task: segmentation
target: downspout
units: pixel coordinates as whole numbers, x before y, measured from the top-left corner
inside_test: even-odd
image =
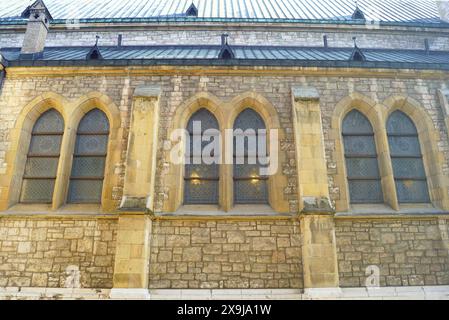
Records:
[[[6,61],[3,57],[1,53],[0,54],[0,97],[1,95],[3,86],[3,82],[6,74]]]

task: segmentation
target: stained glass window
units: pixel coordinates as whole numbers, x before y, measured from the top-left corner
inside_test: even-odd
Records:
[[[234,193],[234,204],[266,204],[268,200],[267,181],[268,177],[260,170],[267,166],[267,140],[265,123],[258,113],[251,109],[244,109],[236,119],[234,125],[234,163],[233,167]]]
[[[219,160],[220,156],[219,149],[220,144],[219,139],[219,126],[215,117],[207,109],[202,108],[192,115],[187,126],[188,135],[186,139],[185,169],[184,176],[184,204],[218,204]]]
[[[389,145],[398,200],[399,203],[427,203],[430,201],[429,197],[425,171],[424,169],[418,135],[415,125],[409,117],[401,111],[395,111],[389,117],[387,123],[387,130]]]
[[[383,196],[379,172],[377,155],[373,129],[369,121],[363,114],[356,110],[352,110],[346,116],[343,121],[342,131],[347,175],[351,203],[379,203],[383,202]]]
[[[82,118],[78,127],[74,153],[69,187],[68,198],[68,203],[100,203],[102,191],[109,133],[109,123],[105,114],[101,111],[97,109],[93,109]]]
[[[35,124],[32,131],[30,144],[25,167],[20,198],[20,202],[25,203],[51,203],[53,195],[60,153],[62,138],[64,131],[64,121],[60,114],[54,109],[51,109],[42,114]]]

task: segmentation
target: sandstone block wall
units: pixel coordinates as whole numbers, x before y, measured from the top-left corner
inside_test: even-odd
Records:
[[[10,132],[23,107],[40,94],[50,91],[60,94],[71,102],[95,90],[111,98],[121,111],[123,133],[120,147],[122,156],[120,162],[114,163],[115,173],[121,178],[114,188],[114,199],[119,203],[122,197],[123,181],[125,171],[131,98],[134,88],[140,85],[152,84],[161,86],[159,130],[155,194],[155,209],[161,210],[164,201],[169,201],[171,196],[167,191],[165,175],[171,163],[165,162],[174,112],[181,104],[199,92],[205,91],[226,102],[246,92],[255,92],[270,101],[278,113],[285,137],[280,143],[280,152],[286,156],[279,168],[289,183],[279,192],[289,201],[291,213],[298,213],[296,160],[292,119],[291,86],[300,83],[315,87],[319,92],[330,196],[333,201],[340,198],[341,185],[335,182],[336,168],[335,142],[329,134],[332,115],[336,104],[353,92],[358,92],[380,104],[391,95],[402,95],[415,99],[430,117],[439,134],[434,145],[444,156],[443,174],[449,175],[449,148],[444,119],[436,92],[441,87],[449,87],[449,80],[426,78],[420,78],[419,74],[408,77],[388,77],[318,75],[256,73],[212,75],[199,75],[197,70],[190,75],[172,74],[136,76],[91,76],[6,78],[0,98],[0,175],[10,163],[6,162],[5,155],[11,146]],[[193,221],[166,220],[154,222],[150,264],[150,288],[303,288],[299,226],[291,221]],[[88,218],[49,219],[45,218],[14,218],[1,216],[0,221],[0,286],[61,286],[63,275],[68,264],[79,264],[82,272],[82,287],[112,287],[112,268],[114,257],[116,220]],[[366,265],[377,264],[381,267],[381,285],[393,285],[448,284],[448,257],[443,248],[437,220],[415,219],[385,222],[337,220],[337,243],[339,252],[340,282],[342,286],[364,286]],[[113,239],[103,240],[103,236],[111,232]],[[93,246],[84,248],[84,238]],[[105,246],[106,241],[106,253],[95,251]]]
[[[365,286],[365,281],[367,277],[365,273],[368,266],[377,266],[380,270],[380,286],[411,286],[434,285],[449,285],[449,242],[448,238],[449,220],[436,219],[402,219],[372,220],[364,219],[358,220],[336,219],[336,230],[338,261],[340,281],[340,287],[356,287]]]
[[[9,217],[1,216],[0,221],[0,287],[65,287],[65,282],[67,277],[66,270],[68,266],[77,266],[80,272],[80,283],[82,288],[111,288],[115,253],[116,229],[116,219],[94,218],[82,218],[78,217],[70,218]]]
[[[291,221],[200,221],[153,221],[153,234],[151,240],[150,277],[150,288],[285,288],[302,288],[302,271],[299,223]]]
[[[155,211],[161,211],[164,202],[171,198],[165,180],[171,164],[164,160],[170,149],[169,131],[177,107],[199,92],[206,91],[226,102],[246,92],[256,92],[271,102],[278,113],[281,125],[285,132],[285,139],[280,141],[280,152],[285,154],[285,161],[279,164],[279,169],[287,178],[288,182],[281,192],[290,204],[290,211],[294,213],[298,212],[296,161],[292,116],[291,86],[300,83],[306,83],[317,88],[320,95],[320,102],[330,196],[332,201],[340,199],[340,189],[343,187],[336,182],[337,168],[337,160],[335,141],[329,134],[333,112],[337,103],[353,92],[358,92],[379,103],[393,95],[407,96],[419,102],[432,120],[439,136],[435,144],[444,157],[443,174],[449,175],[449,148],[447,132],[443,115],[436,91],[443,86],[449,87],[449,81],[440,79],[408,78],[384,78],[292,75],[287,76],[255,75],[247,75],[204,76],[193,75],[113,76],[41,77],[14,79],[6,79],[0,97],[0,174],[4,173],[8,163],[4,161],[6,152],[11,147],[10,132],[22,108],[34,98],[43,93],[50,91],[58,93],[72,102],[93,91],[101,92],[111,98],[121,111],[123,132],[121,139],[121,161],[114,164],[116,173],[120,178],[120,183],[113,187],[113,196],[118,206],[122,197],[126,158],[131,98],[134,88],[140,85],[149,84],[161,86],[159,133],[157,153],[157,163],[155,187]]]

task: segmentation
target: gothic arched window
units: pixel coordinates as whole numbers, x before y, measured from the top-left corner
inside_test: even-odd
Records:
[[[41,115],[34,125],[31,135],[31,139],[24,173],[20,198],[20,202],[27,203],[51,203],[53,195],[59,160],[62,138],[64,131],[64,121],[61,115],[55,109],[50,109]]]
[[[108,142],[109,132],[109,122],[105,114],[101,111],[97,109],[93,109],[82,118],[78,126],[70,180],[68,198],[68,203],[100,203],[101,199]]]
[[[207,110],[203,108],[192,115],[187,126],[188,136],[186,140],[185,170],[184,177],[184,204],[218,204],[219,192],[218,181],[219,183],[219,138],[219,125],[214,115]]]
[[[261,171],[267,164],[267,140],[265,123],[258,113],[249,108],[242,111],[236,119],[234,123],[234,163],[233,167],[234,201],[235,204],[264,204],[268,203],[267,176]]]
[[[373,129],[368,119],[360,112],[356,110],[352,110],[346,116],[343,121],[342,131],[347,175],[351,203],[379,203],[384,202],[379,172],[377,155]]]
[[[407,115],[400,111],[395,111],[389,117],[387,123],[387,131],[389,146],[398,201],[400,203],[429,203],[429,196],[426,178],[417,131],[415,125]]]

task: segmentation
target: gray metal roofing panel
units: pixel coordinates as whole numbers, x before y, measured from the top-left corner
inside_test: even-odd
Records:
[[[351,20],[351,16],[355,8],[355,4],[353,0],[205,0],[193,0],[193,2],[198,8],[198,18],[237,19],[282,20],[322,20],[345,21]],[[69,19],[106,19],[182,17],[192,0],[44,0],[53,17],[58,21]],[[359,0],[358,4],[369,21],[399,22],[440,23],[437,0]],[[31,2],[31,0],[1,0],[0,5],[0,20],[17,19],[21,21],[20,14]]]
[[[348,61],[353,48],[297,47],[245,46],[234,46],[235,60],[241,63],[257,63],[257,61],[270,61],[279,62],[284,61],[299,62],[327,62],[331,61],[343,63]],[[103,58],[108,61],[117,60],[123,61],[138,60],[164,61],[177,60],[206,60],[212,62],[217,59],[221,46],[172,46],[99,47]],[[401,63],[431,65],[445,64],[449,66],[449,52],[440,51],[427,53],[423,50],[399,50],[377,49],[361,49],[367,59],[365,65],[372,63]],[[84,61],[90,48],[86,47],[46,47],[41,61]],[[20,49],[16,48],[1,49],[1,53],[7,61],[14,62],[19,61]]]

